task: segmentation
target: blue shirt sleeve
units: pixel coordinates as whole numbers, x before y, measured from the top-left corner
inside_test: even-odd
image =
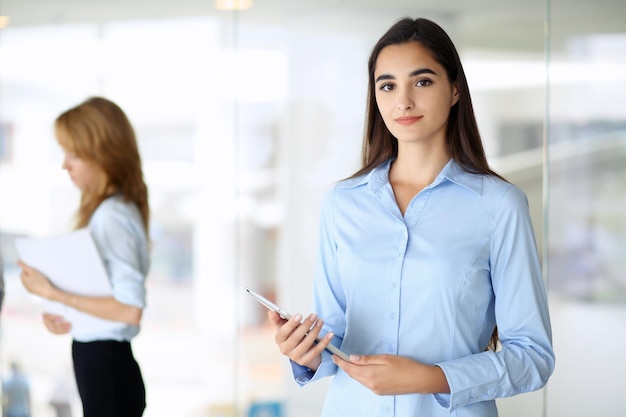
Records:
[[[495,314],[502,349],[495,352],[489,351],[436,364],[444,371],[451,389],[451,395],[435,395],[440,404],[452,410],[472,403],[534,391],[544,386],[552,372],[555,364],[548,307],[526,196],[518,187],[511,186],[501,199],[493,227],[490,255],[492,285],[495,297]]]
[[[309,383],[314,382],[327,376],[333,375],[336,373],[337,367],[332,361],[331,353],[324,351],[322,354],[322,361],[316,372],[306,367],[300,365],[290,360],[293,376],[298,385],[303,386]]]
[[[103,202],[95,212],[90,221],[89,226],[110,280],[115,299],[124,304],[145,308],[146,302],[145,280],[149,266],[147,240],[143,228],[140,215],[135,206],[122,201],[120,197],[111,197]]]

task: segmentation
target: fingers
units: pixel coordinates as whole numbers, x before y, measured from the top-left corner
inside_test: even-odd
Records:
[[[345,361],[339,357],[335,355],[334,356],[337,360],[337,361],[341,361],[347,364],[351,363],[357,365],[365,366],[366,365],[385,365],[389,363],[394,357],[393,355],[379,354],[381,355],[358,355],[350,354],[350,362]]]
[[[22,270],[20,277],[22,284],[26,289],[28,291],[32,293],[34,292],[34,286],[32,278],[29,272],[25,270]]]
[[[267,313],[269,321],[278,329],[279,328],[284,324],[288,321],[286,320],[280,316],[277,312],[271,310]]]
[[[301,323],[302,315],[297,314],[290,319],[284,322],[277,330],[275,337],[275,341],[281,348],[281,352],[284,354],[292,349],[305,335],[308,329],[304,328],[303,323]],[[301,331],[296,332],[297,328]]]
[[[19,261],[18,259],[17,264],[22,270],[21,273],[21,277],[28,276],[32,274],[34,270],[34,269],[20,260]]]
[[[321,341],[318,345],[316,341],[324,321],[318,319],[317,315],[312,314],[302,321],[302,315],[298,314],[284,323],[277,331],[275,337],[275,342],[279,347],[281,353],[287,356],[295,362],[302,365],[310,364],[319,361],[318,357],[330,340]]]
[[[71,329],[71,324],[68,322],[53,322],[46,324],[46,327],[51,333],[56,334],[64,334],[68,333]]]
[[[20,279],[22,280],[23,284],[25,280],[29,280],[33,274],[33,269],[29,267],[25,264],[18,260],[18,264],[21,268]]]
[[[340,357],[336,355],[333,355],[332,360],[337,366],[345,371],[349,374],[354,377],[354,372],[362,372],[358,369],[364,370],[368,366],[383,365],[387,364],[388,360],[388,355],[357,355],[351,354],[349,362],[344,360]]]
[[[51,333],[56,334],[63,334],[68,333],[71,329],[71,323],[65,320],[62,316],[47,313],[43,313],[43,321],[45,326]]]
[[[35,295],[50,299],[54,294],[54,287],[51,283],[48,278],[35,269],[26,266],[21,271],[20,278],[23,285],[27,291]]]
[[[350,361],[355,364],[362,365],[375,364],[377,363],[376,358],[375,356],[355,355],[350,355]],[[376,355],[379,356],[381,355]]]

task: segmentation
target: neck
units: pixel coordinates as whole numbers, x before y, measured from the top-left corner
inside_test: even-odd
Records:
[[[393,163],[390,170],[389,177],[391,182],[399,182],[416,185],[422,187],[431,184],[451,158],[446,151],[444,147],[438,147],[426,150],[420,147],[415,147],[403,146],[399,144],[397,159]]]

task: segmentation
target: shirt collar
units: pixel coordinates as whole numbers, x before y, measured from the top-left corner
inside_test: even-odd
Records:
[[[483,176],[479,174],[474,174],[465,170],[451,158],[429,187],[432,188],[447,180],[464,187],[480,195],[482,194],[483,186]],[[347,180],[342,183],[342,187],[351,188],[366,185],[375,193],[385,186],[389,183],[388,175],[391,164],[395,158],[392,158],[381,164],[365,175]]]
[[[482,196],[483,186],[483,175],[471,173],[464,169],[457,163],[451,159],[444,167],[433,183],[432,186],[436,185],[447,179],[448,180],[475,192],[475,193]]]

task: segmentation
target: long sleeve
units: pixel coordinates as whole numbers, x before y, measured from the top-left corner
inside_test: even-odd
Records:
[[[495,353],[489,351],[437,364],[444,370],[451,388],[451,396],[438,395],[438,400],[452,410],[473,403],[537,390],[544,386],[554,369],[555,359],[552,345],[548,306],[531,222],[525,195],[517,187],[510,187],[502,198],[494,220],[490,251],[491,280],[495,297],[495,315],[502,349]]]
[[[89,225],[108,273],[113,290],[114,297],[121,303],[144,308],[146,303],[145,287],[144,283],[148,266],[147,245],[140,218],[135,207],[110,198],[96,211]]]
[[[146,303],[146,293],[145,282],[150,262],[147,239],[138,210],[133,204],[124,201],[121,196],[113,196],[102,202],[93,214],[88,226],[98,250],[111,284],[112,296],[121,303],[145,309]],[[139,333],[139,326],[127,325],[111,330],[97,330],[87,334],[73,334],[75,341],[88,342],[96,340],[109,340],[129,341]]]

